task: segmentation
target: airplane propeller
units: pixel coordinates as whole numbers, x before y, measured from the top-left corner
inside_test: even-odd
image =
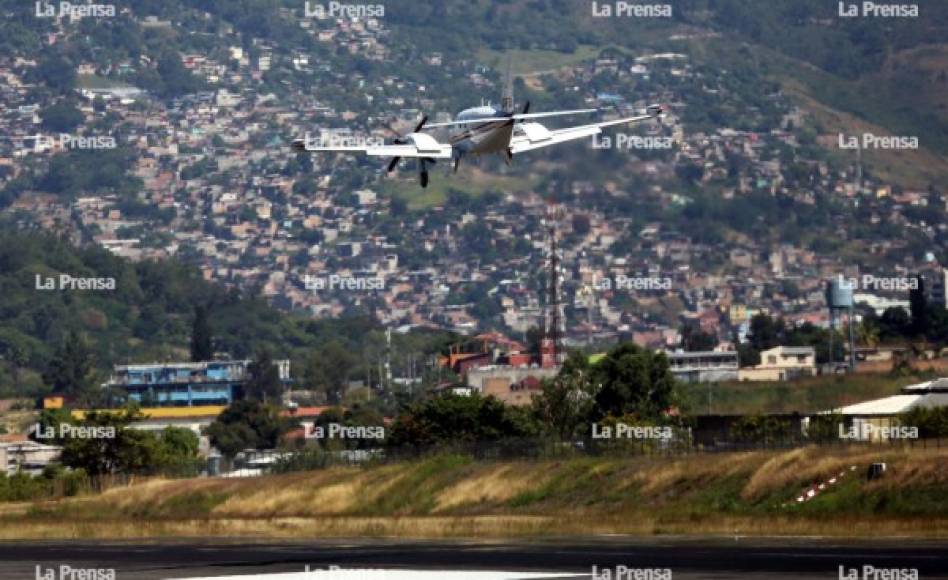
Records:
[[[436,159],[428,157],[424,157],[419,159],[419,175],[420,183],[423,188],[427,187],[429,179],[429,174],[427,168],[427,164],[436,164]]]
[[[401,156],[394,156],[388,164],[386,172],[391,173],[395,168],[401,159]],[[393,139],[393,143],[398,145],[407,144],[404,136],[400,135],[389,126],[388,129],[399,136]],[[414,134],[422,130],[428,119],[426,114],[417,125],[414,130]]]

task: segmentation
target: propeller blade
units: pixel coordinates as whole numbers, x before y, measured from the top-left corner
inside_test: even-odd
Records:
[[[428,115],[424,115],[421,120],[416,127],[414,131],[416,133],[420,131],[426,123],[428,119]]]
[[[395,168],[399,162],[401,158],[397,156],[393,157],[387,167],[387,173],[391,173]]]
[[[427,171],[424,171],[420,173],[420,183],[423,188],[426,188],[428,184],[429,179],[429,175]]]
[[[461,159],[460,156],[459,156],[455,158],[453,166],[453,172],[456,173],[458,171]]]
[[[522,114],[526,114],[529,112],[530,106],[530,102],[529,100],[525,102],[522,112]]]

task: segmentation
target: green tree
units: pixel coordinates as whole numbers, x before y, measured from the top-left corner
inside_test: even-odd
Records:
[[[705,351],[712,350],[717,344],[717,338],[712,334],[704,332],[696,323],[685,323],[681,330],[681,348],[686,351]]]
[[[198,475],[203,464],[199,457],[199,436],[193,431],[187,428],[168,426],[160,433],[159,444],[154,466],[156,470],[170,475],[187,476]]]
[[[633,415],[645,419],[658,418],[672,403],[675,381],[669,369],[669,362],[663,353],[656,353],[642,348],[632,343],[624,343],[614,348],[593,366],[591,381],[596,390],[595,403],[592,419],[597,420],[607,416]]]
[[[69,61],[57,53],[49,53],[41,58],[38,64],[26,77],[31,81],[40,82],[61,93],[66,93],[75,88],[77,76],[75,66]]]
[[[911,289],[909,293],[909,297],[911,320],[911,332],[916,336],[924,337],[928,336],[931,325],[931,319],[929,306],[924,285],[924,279],[920,276],[916,276],[917,288]]]
[[[930,408],[916,407],[900,416],[900,424],[907,427],[916,427],[919,432],[919,436],[923,438],[941,438],[948,437],[948,407],[936,407]]]
[[[748,341],[753,348],[759,352],[772,348],[779,345],[784,331],[784,325],[782,320],[778,319],[776,320],[766,314],[761,313],[754,316],[751,320]]]
[[[83,123],[84,119],[83,114],[75,106],[63,100],[44,109],[41,113],[42,123],[42,127],[47,130],[57,132],[67,132],[71,131]]]
[[[206,430],[212,444],[226,456],[232,457],[244,449],[272,449],[277,446],[281,437],[289,428],[289,423],[281,418],[278,408],[258,401],[246,400],[235,402],[222,412]]]
[[[320,349],[312,353],[305,363],[303,374],[305,384],[310,388],[325,393],[328,401],[332,404],[341,403],[343,394],[358,360],[351,350],[336,340],[333,340]]]
[[[258,351],[255,360],[247,367],[250,377],[244,387],[247,398],[265,402],[269,401],[280,402],[283,391],[283,386],[278,369],[268,348],[263,348]]]
[[[532,408],[535,414],[549,431],[556,434],[561,440],[568,440],[575,436],[589,420],[593,409],[594,401],[591,379],[592,372],[586,355],[580,352],[572,352],[564,362],[557,376],[543,382],[542,391],[532,400]]]
[[[507,406],[493,396],[483,397],[476,393],[469,396],[451,394],[432,398],[416,404],[398,416],[390,431],[388,443],[393,446],[409,445],[420,446],[440,445],[461,442],[485,442],[536,435],[538,431],[522,411]]]
[[[54,393],[72,396],[85,400],[92,396],[92,391],[94,383],[93,374],[94,363],[91,351],[80,335],[74,331],[70,331],[65,340],[56,353],[43,376],[44,381],[51,386]]]
[[[195,310],[195,315],[192,327],[191,340],[191,361],[196,362],[210,361],[213,357],[212,332],[209,319],[207,306],[198,306]]]
[[[106,474],[140,472],[154,465],[157,451],[156,441],[151,433],[127,428],[132,424],[145,418],[136,407],[130,406],[118,412],[106,411],[94,411],[87,413],[78,425],[83,428],[96,430],[96,436],[70,436],[63,439],[62,464],[75,469],[82,469],[93,478]]]

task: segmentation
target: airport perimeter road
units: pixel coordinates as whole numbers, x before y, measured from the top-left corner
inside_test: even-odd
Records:
[[[233,576],[294,580],[327,578],[325,573],[309,572],[337,566],[344,568],[400,570],[401,574],[367,574],[358,578],[409,578],[414,570],[441,572],[424,578],[463,578],[448,571],[513,571],[512,575],[489,576],[493,578],[517,578],[517,572],[569,573],[572,578],[590,579],[595,565],[598,580],[662,580],[668,570],[671,579],[739,579],[906,580],[916,577],[922,580],[948,577],[948,543],[913,540],[851,541],[816,538],[639,538],[607,537],[526,542],[522,541],[463,542],[376,540],[273,542],[260,541],[208,540],[146,543],[70,542],[0,542],[0,577],[4,580],[109,580],[109,570],[114,570],[115,580],[149,580]],[[104,574],[63,577],[64,566],[86,573],[89,569],[105,570]],[[864,576],[873,570],[886,575]]]

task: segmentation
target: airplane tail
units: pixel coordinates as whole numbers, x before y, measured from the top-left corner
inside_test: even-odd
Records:
[[[505,112],[512,113],[514,110],[513,78],[511,57],[508,54],[506,72],[504,80],[504,85],[501,100],[501,109]]]

